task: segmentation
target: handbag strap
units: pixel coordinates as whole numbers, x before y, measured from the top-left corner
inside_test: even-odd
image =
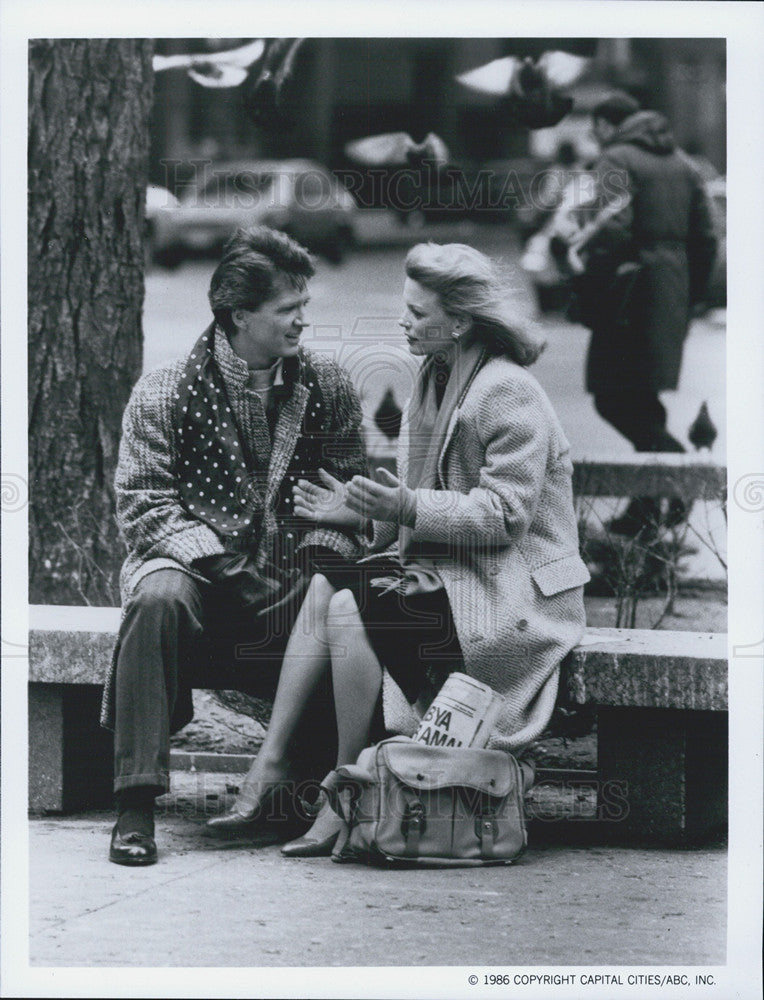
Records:
[[[344,821],[346,825],[352,827],[354,822],[356,809],[362,786],[370,784],[373,780],[372,775],[366,770],[356,764],[342,765],[330,772],[319,786],[326,796],[333,811]]]
[[[333,770],[324,778],[319,787],[321,791],[325,796],[332,810],[341,818],[347,820],[344,814],[341,792],[342,784],[342,779],[337,770]]]
[[[496,856],[496,845],[495,841],[497,830],[497,824],[494,815],[490,813],[485,813],[475,817],[475,831],[481,846],[481,858],[488,861]]]
[[[406,801],[401,820],[401,830],[404,840],[404,856],[414,858],[419,857],[419,844],[427,824],[425,807],[420,798],[409,789],[402,786],[400,788]]]

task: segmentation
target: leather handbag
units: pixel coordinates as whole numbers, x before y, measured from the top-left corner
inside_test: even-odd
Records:
[[[475,866],[509,864],[523,852],[527,842],[523,796],[532,779],[529,765],[520,765],[514,757],[501,751],[472,748],[449,748],[430,746],[399,735],[362,751],[355,765],[341,766],[330,774],[322,786],[344,824],[331,857],[337,862],[354,862],[398,866]]]

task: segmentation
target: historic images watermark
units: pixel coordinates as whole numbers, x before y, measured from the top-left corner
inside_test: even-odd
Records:
[[[615,169],[597,172],[585,169],[564,178],[555,167],[547,167],[524,174],[512,167],[501,171],[488,168],[468,170],[455,166],[443,166],[433,160],[424,159],[414,167],[394,168],[379,167],[338,169],[331,173],[309,166],[300,172],[254,164],[231,173],[209,159],[165,159],[161,160],[163,186],[168,192],[163,206],[160,193],[154,195],[156,209],[170,211],[177,206],[176,196],[184,207],[196,209],[258,210],[275,212],[294,203],[301,211],[318,212],[337,207],[337,187],[351,195],[356,206],[362,209],[385,207],[403,215],[416,212],[446,212],[460,214],[497,213],[531,208],[548,213],[558,206],[564,190],[570,208],[599,208],[620,198],[628,192],[625,172]]]

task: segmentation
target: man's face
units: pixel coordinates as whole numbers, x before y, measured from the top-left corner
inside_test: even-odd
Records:
[[[231,313],[237,331],[231,338],[231,345],[236,352],[245,359],[251,368],[266,368],[272,366],[278,359],[291,357],[298,353],[302,329],[309,324],[304,320],[304,311],[309,299],[306,284],[295,287],[287,276],[279,275],[275,279],[271,296],[255,310],[235,309]]]

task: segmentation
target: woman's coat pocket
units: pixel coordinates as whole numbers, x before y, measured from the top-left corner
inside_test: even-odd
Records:
[[[531,575],[544,596],[550,596],[569,589],[580,586],[589,581],[590,575],[585,564],[578,554],[570,554],[539,565],[531,570]]]

